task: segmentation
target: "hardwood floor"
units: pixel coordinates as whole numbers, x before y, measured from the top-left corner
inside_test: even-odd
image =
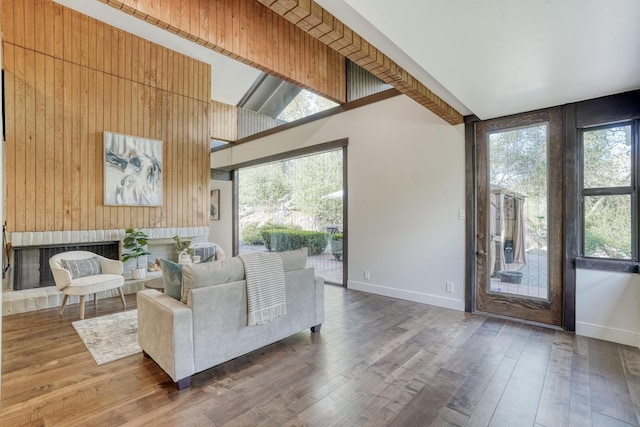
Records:
[[[55,309],[9,316],[3,319],[1,426],[72,426],[430,426],[638,426],[640,402],[640,350],[547,329],[327,286],[326,291],[326,321],[318,335],[304,332],[194,376],[191,389],[179,391],[155,363],[139,354],[98,367],[70,324],[78,318],[78,305],[68,307],[61,318]],[[87,306],[86,318],[104,315],[122,309],[118,297]],[[126,296],[129,309],[135,308],[135,296]]]

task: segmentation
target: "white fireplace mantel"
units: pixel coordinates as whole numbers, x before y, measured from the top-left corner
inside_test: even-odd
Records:
[[[113,229],[109,230],[85,230],[63,231],[21,232],[14,232],[10,233],[10,241],[13,247],[38,246],[65,244],[90,243],[112,241],[119,241],[123,239],[125,235],[125,229]],[[150,239],[170,239],[177,234],[182,238],[190,238],[196,240],[200,238],[208,239],[209,231],[209,227],[181,227],[177,228],[146,228],[140,229],[148,235]]]

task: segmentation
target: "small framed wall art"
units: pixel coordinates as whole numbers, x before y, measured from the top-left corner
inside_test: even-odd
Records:
[[[211,191],[210,216],[211,221],[212,220],[219,220],[220,218],[219,211],[220,195],[220,191],[219,189],[215,189]]]

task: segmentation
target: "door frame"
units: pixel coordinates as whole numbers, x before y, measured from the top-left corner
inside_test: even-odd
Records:
[[[341,149],[343,160],[342,176],[343,180],[343,254],[342,258],[343,272],[343,281],[342,286],[346,288],[348,281],[349,238],[348,225],[348,152],[349,138],[343,138],[306,147],[283,152],[245,162],[233,164],[229,168],[233,187],[232,214],[233,217],[232,224],[233,256],[239,255],[240,240],[239,235],[240,228],[239,225],[239,193],[238,189],[239,177],[238,171],[243,168],[258,166],[279,161]]]
[[[487,131],[514,128],[545,122],[549,124],[548,157],[555,167],[550,169],[548,179],[549,195],[554,198],[553,208],[549,209],[549,224],[555,224],[554,230],[550,230],[556,242],[553,259],[549,261],[550,281],[549,296],[557,301],[548,310],[548,316],[536,316],[532,317],[525,315],[516,319],[564,327],[567,323],[565,317],[563,267],[565,256],[563,235],[564,225],[563,188],[563,175],[565,171],[565,136],[564,114],[562,108],[551,108],[512,116],[482,121],[474,116],[465,117],[465,155],[466,219],[465,262],[466,266],[465,277],[465,311],[472,313],[476,312],[478,271],[476,259],[478,250],[477,238],[479,231],[477,220],[479,207],[477,202],[478,188],[476,131],[480,123]],[[509,303],[509,299],[505,298],[501,303]],[[537,306],[545,306],[537,302]]]

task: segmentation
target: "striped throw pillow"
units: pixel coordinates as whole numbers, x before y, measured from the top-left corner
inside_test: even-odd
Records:
[[[91,258],[72,260],[67,260],[63,259],[61,260],[63,267],[71,273],[72,279],[93,275],[101,274],[101,263],[100,258],[96,256]]]

